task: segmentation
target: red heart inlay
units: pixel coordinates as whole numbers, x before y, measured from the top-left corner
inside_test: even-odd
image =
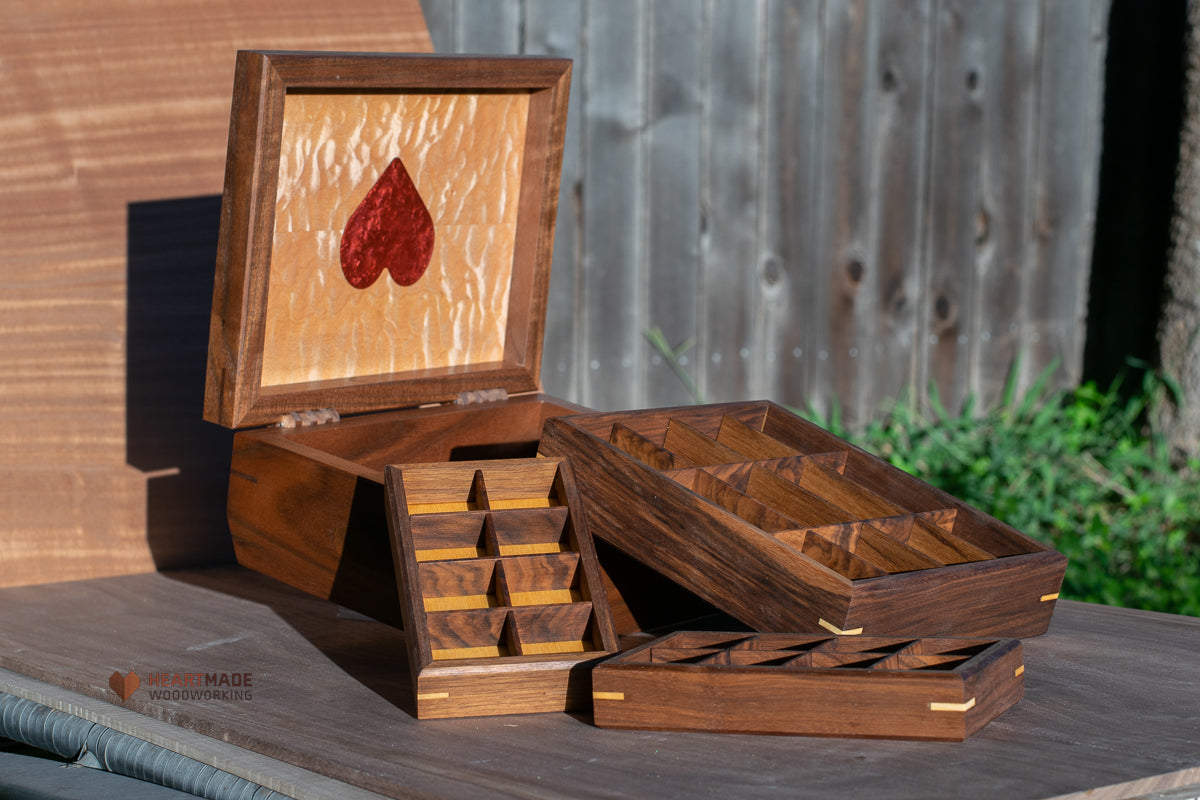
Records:
[[[434,240],[434,228],[432,218],[416,187],[399,158],[394,158],[348,219],[341,242],[340,253],[342,270],[348,282],[355,288],[364,289],[372,285],[385,268],[398,285],[409,287],[425,274],[432,257]]]

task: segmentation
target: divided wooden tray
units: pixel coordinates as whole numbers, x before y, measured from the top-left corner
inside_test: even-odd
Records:
[[[1046,631],[1067,563],[1063,555],[767,401],[612,413],[590,413],[547,419],[540,446],[543,455],[571,459],[594,535],[618,547],[755,629],[891,635],[1026,637]]]
[[[592,544],[567,465],[556,459],[512,460],[390,466],[386,472],[389,520],[419,719],[585,709],[590,701],[589,666],[619,648]]]
[[[739,634],[704,632],[677,632],[619,655],[597,666],[593,673],[594,720],[599,727],[961,741],[1017,702],[1023,693],[1022,647],[1018,640],[958,639],[915,639],[864,636],[842,637],[784,634]]]

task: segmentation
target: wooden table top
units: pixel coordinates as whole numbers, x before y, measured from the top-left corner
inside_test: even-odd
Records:
[[[587,715],[547,714],[417,722],[401,631],[354,615],[236,566],[0,589],[0,669],[0,687],[123,730],[297,797],[329,796],[329,787],[343,787],[342,795],[447,797],[786,796],[921,798],[971,796],[1043,798],[1104,787],[1090,798],[1132,797],[1200,781],[1200,619],[1060,601],[1049,634],[1025,641],[1026,691],[1023,701],[963,743],[615,731],[594,728]],[[228,694],[198,699],[152,699],[151,675],[250,673],[250,697]],[[142,687],[123,703],[109,687],[111,673],[137,671]]]

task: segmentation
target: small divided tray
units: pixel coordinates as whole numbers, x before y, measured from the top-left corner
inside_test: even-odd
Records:
[[[551,458],[388,466],[385,476],[390,528],[419,719],[564,710],[588,706],[588,664],[619,649],[594,553],[566,464]]]
[[[616,413],[591,413],[548,419],[540,446],[542,454],[572,459],[595,536],[612,543],[757,630],[786,630],[908,635],[1029,636],[1045,632],[1067,563],[1064,556],[772,403],[760,402]]]
[[[919,739],[961,741],[1017,702],[1023,694],[1022,646],[1018,640],[952,639],[678,632],[636,648],[596,666],[593,675],[594,720],[597,726],[619,728]]]

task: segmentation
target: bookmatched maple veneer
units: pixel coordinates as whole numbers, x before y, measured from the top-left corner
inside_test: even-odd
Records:
[[[1028,637],[1046,631],[1067,563],[1061,554],[770,402],[750,402],[641,411],[581,414],[547,419],[540,446],[543,455],[571,459],[594,533],[757,630],[883,635]]]

